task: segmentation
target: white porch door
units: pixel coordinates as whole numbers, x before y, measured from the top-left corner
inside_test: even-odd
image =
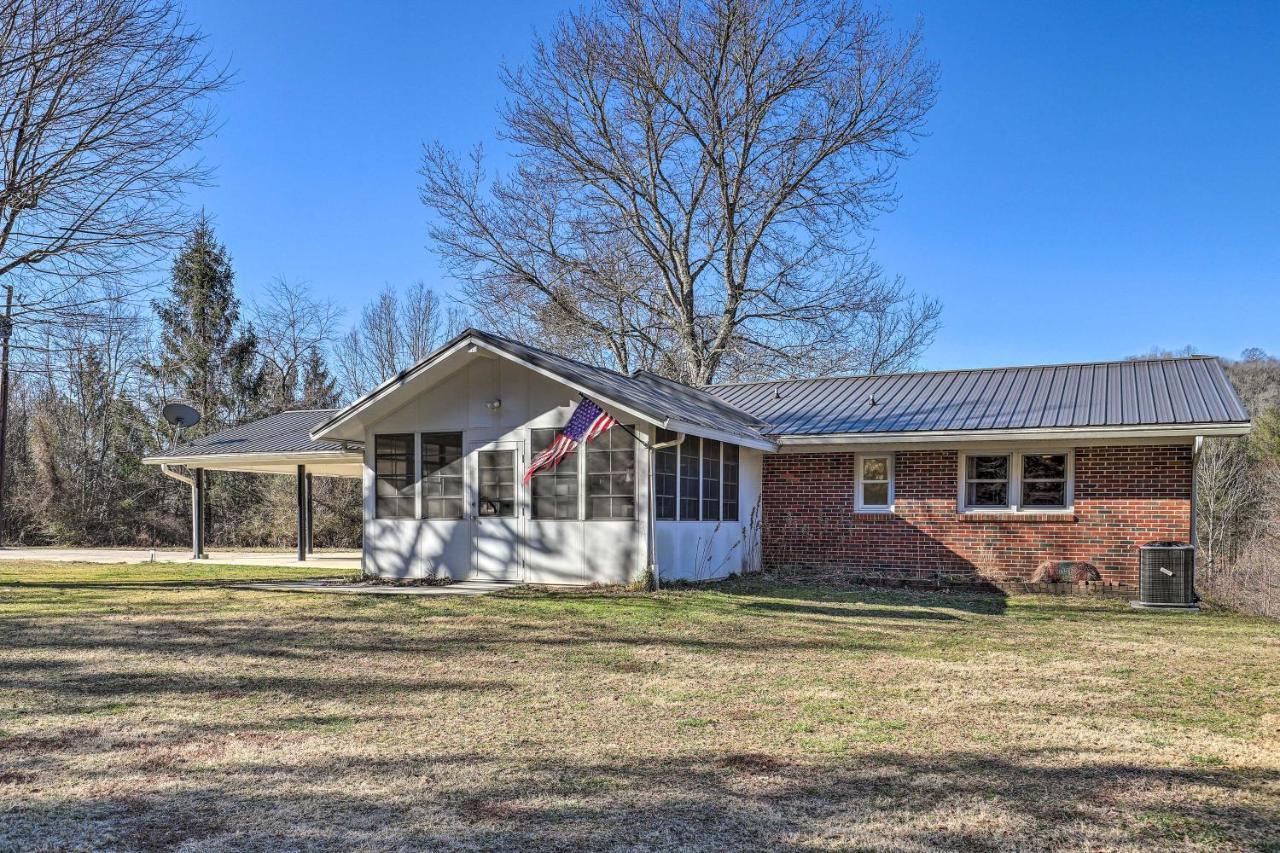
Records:
[[[472,491],[472,553],[470,577],[478,579],[522,581],[521,556],[521,508],[519,478],[519,444],[515,442],[492,442],[475,447],[473,454],[476,474],[472,481],[475,485]]]

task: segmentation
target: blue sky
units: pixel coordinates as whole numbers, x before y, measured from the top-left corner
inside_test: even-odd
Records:
[[[1235,356],[1248,345],[1280,353],[1280,3],[962,3],[907,0],[883,5],[904,28],[922,19],[927,53],[941,65],[940,98],[915,155],[899,169],[900,205],[875,223],[875,257],[915,289],[944,301],[944,327],[920,366],[942,368],[1117,358],[1164,346]],[[235,260],[241,294],[248,299],[276,275],[303,282],[354,314],[378,289],[422,280],[446,294],[452,289],[426,242],[427,213],[417,200],[419,146],[432,138],[461,149],[481,140],[497,153],[498,65],[523,60],[534,30],[546,31],[566,2],[244,2],[193,0],[188,14],[237,73],[237,85],[219,100],[222,128],[203,153],[216,170],[215,185],[195,191],[190,201],[207,209]]]

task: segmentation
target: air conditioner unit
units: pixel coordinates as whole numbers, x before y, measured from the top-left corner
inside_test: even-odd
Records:
[[[1141,546],[1139,563],[1140,599],[1136,604],[1145,607],[1180,608],[1195,608],[1198,599],[1194,589],[1194,546],[1179,542],[1152,542]]]

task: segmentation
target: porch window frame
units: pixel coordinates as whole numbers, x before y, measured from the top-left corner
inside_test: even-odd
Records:
[[[375,433],[373,437],[372,467],[373,481],[372,486],[374,507],[373,518],[380,520],[416,520],[420,515],[421,454],[418,445],[418,435],[412,432],[390,432],[388,433]],[[408,449],[408,467],[407,482],[400,489],[411,488],[412,497],[401,494],[393,499],[400,502],[409,501],[410,508],[407,514],[384,514],[380,506],[382,498],[378,493],[379,483],[386,479],[391,479],[390,475],[384,475],[379,472],[379,442],[383,439],[395,439],[404,441]],[[399,456],[403,454],[383,454]]]
[[[436,521],[453,521],[466,520],[469,516],[469,509],[466,437],[465,430],[432,430],[417,433],[418,460],[417,464],[418,478],[419,507],[416,517],[421,520]],[[430,496],[426,494],[427,478],[435,474],[427,474],[425,446],[432,437],[457,436],[462,474],[442,476],[455,477],[461,481],[461,496],[456,498],[451,496]],[[429,515],[427,509],[430,500],[456,500],[461,501],[461,510],[459,515]]]
[[[580,520],[588,522],[612,522],[635,523],[639,518],[639,456],[640,444],[632,433],[634,426],[617,423],[592,441],[583,443],[579,446],[583,451],[580,472],[579,487],[581,498]],[[590,489],[591,465],[591,451],[611,455],[620,452],[625,452],[625,449],[613,448],[603,449],[596,443],[607,436],[612,443],[614,430],[623,435],[631,442],[632,463],[631,468],[631,504],[632,510],[630,516],[616,516],[612,514],[613,501],[626,496],[611,490],[607,495],[596,495],[595,497],[607,499],[610,503],[611,513],[606,516],[598,516],[593,513],[591,504],[593,496]],[[611,480],[615,475],[610,458],[610,471],[607,475]]]
[[[985,513],[1002,514],[1069,514],[1074,512],[1075,474],[1075,448],[1052,447],[1043,449],[1020,447],[995,449],[972,448],[961,451],[958,455],[958,512],[965,514],[981,514]],[[1023,504],[1024,456],[1065,456],[1064,504],[1059,506],[1029,505]],[[970,505],[968,501],[968,458],[976,456],[1003,456],[1009,458],[1006,504],[1000,506]],[[1029,478],[1032,482],[1038,478]]]

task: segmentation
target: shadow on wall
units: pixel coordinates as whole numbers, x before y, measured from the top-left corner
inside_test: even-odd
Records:
[[[615,540],[608,552],[607,563],[588,548],[575,548],[581,555],[579,559],[566,558],[555,547],[551,537],[525,536],[517,542],[514,537],[493,536],[491,531],[478,541],[473,535],[474,520],[452,521],[442,525],[419,519],[374,520],[375,532],[365,537],[366,570],[371,574],[398,579],[464,579],[471,574],[474,560],[478,557],[495,565],[509,564],[517,544],[524,549],[527,564],[538,565],[538,584],[579,584],[601,577],[607,582],[628,583],[638,555],[639,538],[633,534],[620,543]],[[445,555],[444,559],[430,560],[425,554]],[[573,521],[564,524],[584,526],[588,523]]]

